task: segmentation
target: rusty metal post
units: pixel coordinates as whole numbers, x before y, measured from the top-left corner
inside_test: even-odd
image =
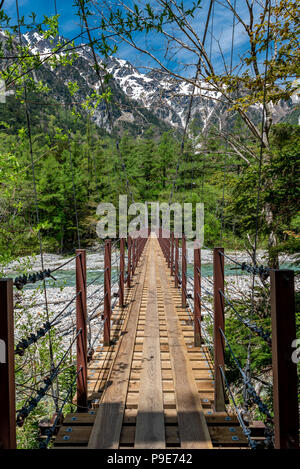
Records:
[[[171,251],[170,254],[171,272],[171,276],[175,275],[174,274],[174,233],[171,234],[170,251]]]
[[[139,247],[139,241],[138,237],[136,238],[135,239],[135,259],[134,272],[136,269],[138,261]]]
[[[76,302],[76,332],[82,331],[77,338],[77,373],[81,368],[81,372],[77,375],[77,408],[78,412],[85,411],[87,407],[87,316],[86,293],[86,251],[83,249],[76,249],[76,295],[77,293]]]
[[[111,312],[111,240],[105,240],[105,247],[104,270],[105,268],[104,277],[104,321],[105,319],[104,328],[104,346],[110,346],[110,334]]]
[[[167,257],[168,267],[169,269],[171,264],[170,253],[170,247],[171,249],[170,241],[170,237],[169,235],[166,241],[167,251]]]
[[[128,236],[128,252],[127,269],[127,287],[130,288],[131,286],[131,263],[132,245],[132,241],[130,236]]]
[[[224,385],[222,375],[220,370],[220,366],[224,367],[224,340],[222,335],[220,329],[225,333],[224,303],[224,298],[220,292],[224,292],[224,257],[221,253],[225,252],[223,248],[214,248],[213,255],[214,290],[214,372],[215,378],[214,401],[215,411],[220,412],[225,411],[225,406]]]
[[[119,287],[119,306],[122,307],[124,306],[124,286],[125,256],[125,239],[121,237],[120,242],[120,268]]]
[[[179,260],[179,242],[178,238],[175,238],[175,287],[178,288],[179,284],[178,280],[179,270],[178,262]]]
[[[132,276],[133,276],[135,272],[136,262],[136,240],[134,237],[132,240]]]
[[[299,414],[297,392],[297,362],[291,358],[294,350],[296,336],[295,313],[294,274],[293,270],[276,270],[270,272],[271,288],[271,307],[272,329],[272,356],[273,378],[273,400],[275,431],[275,449],[299,449]]]
[[[182,293],[182,306],[186,308],[187,302],[187,289],[186,291],[187,285],[187,259],[186,254],[187,256],[186,247],[186,239],[184,234],[182,237],[182,283],[181,287]]]
[[[143,238],[139,237],[139,256],[138,260],[140,260],[142,251],[142,239]]]
[[[201,248],[195,248],[194,251],[194,343],[195,347],[201,347]]]
[[[16,420],[15,397],[15,382],[14,349],[14,325],[13,302],[13,279],[0,279],[0,375],[1,391],[0,414],[0,445],[1,449],[16,449]]]

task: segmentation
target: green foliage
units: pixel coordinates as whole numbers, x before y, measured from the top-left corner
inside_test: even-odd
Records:
[[[299,232],[298,210],[299,188],[296,175],[299,171],[300,134],[299,127],[286,124],[279,124],[273,128],[271,139],[271,148],[268,152],[268,156],[262,166],[261,173],[260,204],[259,235],[262,240],[267,238],[271,232],[277,236],[278,244],[269,250],[270,257],[279,252],[299,252],[299,238],[288,237],[288,230],[292,228]],[[243,171],[243,175],[236,175],[231,178],[229,186],[230,192],[226,209],[226,217],[234,220],[237,226],[237,234],[244,237],[246,233],[254,233],[256,229],[256,213],[259,172],[259,165],[254,163]],[[272,219],[267,224],[265,214],[268,209],[272,212]]]

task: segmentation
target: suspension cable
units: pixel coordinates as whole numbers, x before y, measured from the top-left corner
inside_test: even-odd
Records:
[[[267,416],[268,419],[272,421],[272,418],[269,410],[266,404],[263,403],[260,398],[257,394],[255,390],[250,381],[250,378],[245,374],[239,361],[234,353],[232,348],[224,332],[220,327],[219,331],[223,338],[229,350],[238,369],[240,373],[244,383],[247,387],[249,393],[253,399],[253,400],[258,406],[260,411]]]
[[[35,398],[30,398],[27,402],[17,413],[17,425],[22,426],[26,417],[36,408],[38,404],[45,396],[49,388],[53,386],[53,381],[58,378],[59,369],[61,365],[64,361],[76,340],[79,335],[83,333],[81,328],[77,333],[67,350],[65,352],[58,365],[51,371],[50,376],[44,379],[44,385],[39,389]]]
[[[219,292],[226,301],[227,303],[237,316],[238,320],[264,340],[270,345],[272,344],[270,333],[265,331],[261,328],[259,327],[249,319],[243,318],[241,315],[234,306],[224,293],[220,290],[219,291]]]
[[[24,100],[26,119],[28,134],[30,154],[31,164],[33,183],[35,206],[36,214],[36,218],[38,226],[38,235],[40,254],[42,271],[44,271],[44,263],[43,250],[42,239],[40,231],[40,222],[38,202],[36,182],[35,171],[35,167],[33,154],[32,137],[31,129],[30,112],[28,107],[27,98],[27,90],[26,83],[24,80]],[[48,331],[49,348],[50,364],[50,371],[54,369],[54,364],[53,347],[51,333],[50,328]],[[19,37],[20,47],[22,47],[22,40],[21,33],[20,20],[19,5],[18,0],[16,0],[16,9],[18,25],[18,33]],[[43,287],[45,302],[47,323],[50,318],[49,313],[48,302],[46,284],[45,279],[43,279]],[[57,411],[58,405],[57,400],[54,398],[54,403]],[[57,395],[58,393],[58,386],[57,388]]]
[[[266,113],[266,96],[268,65],[270,30],[271,8],[271,0],[265,0],[265,10],[268,6],[267,34],[267,40],[265,62],[264,76],[263,87],[263,108],[262,112],[261,133],[260,151],[259,160],[259,171],[258,175],[257,196],[256,212],[255,229],[255,233],[253,251],[253,263],[255,268],[257,263],[256,258],[258,237],[259,225],[260,196],[261,190],[262,168],[263,150],[264,144],[263,140],[264,134],[265,121]],[[249,381],[251,378],[251,353],[252,333],[250,330],[249,338],[249,342],[248,346],[247,357],[246,370]],[[254,295],[255,277],[253,272],[252,279],[251,302],[251,312],[250,317],[252,318],[254,311]],[[245,389],[246,401],[246,409],[248,405],[248,390]]]
[[[251,437],[251,431],[246,426],[242,417],[240,410],[239,410],[233,394],[230,387],[228,382],[224,371],[222,366],[220,365],[219,367],[224,381],[229,394],[233,403],[237,417],[242,428],[243,432],[247,438],[251,449],[256,449],[257,445],[256,441],[254,441]]]
[[[80,368],[75,375],[65,397],[57,414],[53,424],[51,428],[46,430],[46,434],[47,436],[46,440],[40,443],[40,449],[46,449],[55,431],[57,425],[62,414],[64,406],[65,406],[72,392],[73,388],[74,385],[80,373],[82,373],[83,369],[81,366]]]

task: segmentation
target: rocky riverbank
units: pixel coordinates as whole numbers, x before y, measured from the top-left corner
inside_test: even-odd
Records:
[[[62,288],[51,287],[47,289],[47,300],[51,319],[61,313],[57,327],[67,344],[73,335],[75,330],[75,286],[66,286]],[[20,293],[15,292],[15,300],[16,310],[19,314],[19,325],[25,324],[28,316],[37,317],[36,330],[44,320],[45,314],[45,296],[41,288],[24,290]],[[103,284],[93,284],[88,287],[87,297],[88,313],[92,320],[93,337],[97,334],[100,341],[102,324],[101,317],[103,306],[101,300],[103,296]],[[226,295],[232,300],[247,298],[250,294],[252,283],[252,277],[248,275],[226,275]],[[12,262],[3,269],[3,273],[8,276],[21,272],[25,269],[34,272],[41,270],[41,260],[39,256],[21,258]],[[74,256],[68,257],[52,254],[44,254],[44,267],[52,270],[65,264],[60,270],[75,271],[75,261]],[[103,271],[104,263],[103,251],[87,253],[87,271]],[[208,309],[212,309],[212,276],[202,277],[202,291],[203,303]],[[232,252],[226,252],[234,262],[250,262],[247,252]],[[212,250],[202,250],[202,264],[212,264]],[[290,264],[294,260],[293,256],[281,256],[280,263]],[[112,253],[112,263],[118,263],[119,251],[115,248]],[[264,251],[258,251],[258,262],[264,264],[265,255]],[[187,255],[189,264],[193,262],[193,250],[189,249]],[[193,295],[192,279],[188,285],[188,291]],[[256,285],[262,285],[260,279],[256,276]],[[117,282],[113,287],[113,293],[118,291]],[[208,314],[203,307],[203,315]],[[225,259],[226,263],[233,263],[229,260]],[[298,279],[296,289],[300,287]],[[74,300],[68,307],[68,304],[73,298]],[[115,296],[112,301],[116,301]]]
[[[38,271],[42,269],[40,255],[32,256],[21,257],[11,262],[1,269],[3,274],[7,275],[24,270],[25,268],[34,271]],[[46,253],[43,255],[44,267],[52,270],[55,269],[64,263],[69,262],[61,269],[66,270],[75,270],[75,260],[73,256],[64,257],[60,255]],[[87,270],[96,270],[103,269],[104,263],[104,255],[103,249],[99,252],[95,251],[91,252],[87,252]],[[249,254],[244,251],[226,251],[226,254],[229,256],[235,261],[240,263],[245,262],[250,263],[251,261]],[[201,260],[203,264],[211,264],[213,261],[213,250],[201,249]],[[295,255],[283,255],[279,257],[280,264],[290,264],[294,262],[296,257]],[[266,252],[262,250],[257,250],[257,260],[258,264],[266,265]],[[193,263],[193,249],[187,249],[187,257],[188,263]],[[116,249],[112,249],[112,263],[119,257],[119,251]],[[230,263],[230,261],[226,258],[226,262]]]

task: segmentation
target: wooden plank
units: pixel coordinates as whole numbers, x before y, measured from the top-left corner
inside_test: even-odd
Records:
[[[164,392],[163,394],[164,408],[176,408],[176,404],[175,393],[173,392]]]
[[[131,425],[129,426],[124,425],[122,428],[120,439],[120,446],[132,446],[134,445],[134,441],[136,429],[135,427]]]
[[[145,337],[143,347],[143,366],[140,383],[138,411],[136,421],[135,444],[135,448],[146,449],[150,449],[165,448],[165,436],[163,406],[163,399],[161,369],[159,331],[159,323],[157,307],[157,297],[155,273],[155,265],[156,259],[152,247],[153,239],[150,239],[150,246],[151,251],[149,256],[148,281],[148,298],[145,325]]]
[[[169,346],[174,377],[179,430],[180,439],[182,448],[202,448],[208,449],[212,448],[212,444],[202,407],[195,381],[193,377],[185,346],[184,340],[177,317],[176,309],[172,299],[173,293],[173,288],[170,283],[160,256],[159,257],[159,271],[160,281],[163,288],[164,305],[167,323],[169,339]]]
[[[162,381],[163,391],[173,391],[174,393],[174,384],[173,380],[164,380]]]
[[[62,445],[66,445],[75,446],[88,444],[88,442],[92,427],[90,426],[61,426],[55,440],[55,446]]]
[[[138,392],[129,392],[127,393],[126,404],[126,408],[137,408],[138,406]]]
[[[172,408],[174,409],[164,409],[164,412],[165,424],[178,424],[177,412],[176,408]]]
[[[124,415],[123,424],[135,424],[136,421],[137,409],[125,409]]]
[[[208,425],[215,426],[225,425],[228,426],[234,426],[239,425],[239,423],[236,415],[230,415],[225,412],[221,412],[217,413],[207,414],[205,417]]]
[[[213,444],[224,445],[228,446],[228,445],[232,446],[236,445],[240,446],[247,445],[248,447],[248,441],[241,428],[242,427],[234,426],[230,427],[224,426],[209,426],[209,430]]]
[[[97,413],[94,426],[90,436],[88,447],[92,449],[100,449],[106,448],[117,449],[119,444],[126,398],[130,373],[130,367],[132,359],[135,342],[135,336],[140,306],[142,298],[147,262],[147,257],[144,257],[144,261],[141,268],[140,281],[135,288],[133,299],[131,303],[130,311],[127,316],[127,322],[119,342],[119,346],[111,373],[108,380],[108,385]]]
[[[171,369],[162,369],[162,376],[163,380],[169,380],[173,379],[173,374]]]
[[[203,391],[205,392],[210,391],[214,391],[213,381],[211,380],[212,381],[200,380],[202,381],[197,381],[196,384],[198,391]]]
[[[87,425],[93,425],[96,417],[95,413],[71,413],[67,414],[63,421],[63,425],[66,426],[71,426],[78,425],[82,426]]]
[[[180,440],[178,426],[174,425],[170,426],[166,425],[165,429],[166,439],[166,444],[169,448],[172,444],[172,446],[180,446]]]

